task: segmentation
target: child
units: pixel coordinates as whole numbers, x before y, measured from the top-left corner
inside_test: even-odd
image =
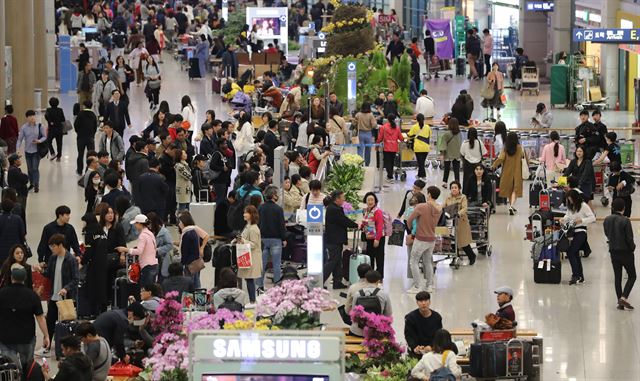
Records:
[[[413,51],[416,58],[417,58],[421,57],[422,53],[418,46],[417,40],[418,41],[417,37],[413,37],[412,40],[410,47]]]
[[[608,132],[605,136],[607,146],[602,154],[593,163],[593,165],[597,165],[603,163],[606,157],[610,163],[616,162],[621,163],[621,154],[620,147],[617,143],[617,134],[614,132]]]
[[[407,254],[408,252],[407,268],[407,274],[408,278],[413,278],[411,273],[409,261],[413,244],[413,237],[416,235],[418,219],[415,219],[412,224],[411,227],[407,226],[407,220],[414,210],[416,205],[422,203],[426,202],[426,198],[423,193],[416,193],[409,201],[409,207],[405,211],[402,217],[406,227],[407,232],[411,234],[406,236]]]

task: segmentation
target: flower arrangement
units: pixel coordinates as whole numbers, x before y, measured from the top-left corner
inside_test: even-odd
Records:
[[[364,17],[350,19],[348,20],[338,21],[334,23],[333,22],[328,24],[322,28],[323,32],[327,33],[352,31],[360,29],[369,25],[370,18]]]
[[[343,153],[340,157],[340,161],[346,164],[359,166],[360,165],[364,162],[364,160],[361,156],[357,154]]]
[[[358,154],[342,154],[339,162],[335,164],[328,176],[327,183],[327,190],[330,192],[336,190],[340,190],[344,192],[348,203],[357,205],[360,200],[358,193],[362,187],[364,180],[364,168],[362,164],[364,161]]]
[[[274,326],[283,329],[309,329],[319,326],[319,315],[322,311],[335,307],[335,301],[328,299],[329,292],[321,288],[309,288],[308,285],[310,278],[305,278],[300,280],[288,280],[284,281],[278,286],[269,289],[263,297],[257,308],[257,312],[258,316],[265,316],[270,318]]]
[[[177,291],[166,293],[165,299],[161,302],[156,311],[155,317],[151,322],[152,328],[157,331],[176,333],[181,331],[184,320],[184,316],[181,303],[175,299],[180,296]]]

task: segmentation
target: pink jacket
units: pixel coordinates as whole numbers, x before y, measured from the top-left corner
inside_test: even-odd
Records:
[[[377,143],[383,142],[383,152],[399,152],[399,147],[398,142],[403,140],[401,129],[398,125],[396,128],[391,128],[390,124],[386,122],[380,129],[378,134]]]
[[[564,168],[567,164],[566,162],[565,149],[563,145],[558,143],[559,146],[558,155],[556,158],[554,155],[554,147],[555,143],[552,142],[544,146],[543,150],[539,159],[540,162],[545,164],[547,171],[554,171],[557,163],[559,167]]]
[[[152,265],[157,265],[158,261],[156,255],[157,248],[155,236],[153,234],[148,228],[144,228],[141,232],[139,236],[137,246],[134,248],[129,249],[129,254],[139,256],[139,263],[141,269],[147,266]]]
[[[369,220],[373,221],[375,225],[375,240],[381,240],[383,236],[384,230],[384,217],[382,211],[377,206],[373,208],[373,213],[365,209],[364,214],[364,218],[362,222],[363,228],[367,224]]]

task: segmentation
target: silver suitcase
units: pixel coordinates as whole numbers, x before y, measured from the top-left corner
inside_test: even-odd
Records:
[[[195,224],[205,230],[208,234],[213,235],[214,229],[214,217],[216,205],[215,202],[210,202],[208,199],[208,191],[207,194],[206,201],[202,202],[194,202],[190,203],[189,208],[190,213],[194,220]]]

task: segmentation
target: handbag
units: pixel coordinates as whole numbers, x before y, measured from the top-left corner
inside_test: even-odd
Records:
[[[495,89],[487,83],[487,86],[486,86],[482,89],[480,94],[482,98],[489,100],[493,99],[495,95]]]
[[[73,130],[73,126],[70,120],[65,120],[62,125],[63,129],[63,133],[67,133]]]
[[[116,377],[120,376],[127,377],[137,377],[140,372],[141,374],[142,369],[131,364],[127,364],[121,361],[118,361],[110,367],[108,371],[108,375]]]
[[[51,298],[52,285],[50,279],[45,276],[39,272],[33,270],[32,274],[32,278],[33,288],[34,292],[38,295],[41,301],[47,301]]]
[[[523,156],[521,159],[521,165],[522,175],[522,179],[528,179],[530,176],[530,172],[528,163],[526,157]]]
[[[500,99],[502,104],[506,106],[507,102],[507,96],[503,93],[502,95],[501,93]]]
[[[240,269],[247,269],[251,268],[252,264],[251,252],[251,248],[250,244],[246,244],[236,244],[236,251],[237,267]]]
[[[46,157],[49,151],[49,145],[46,140],[44,142],[38,143],[36,144],[37,150],[37,152],[40,158],[42,158]],[[40,123],[38,126],[38,140],[45,136],[41,133],[41,131],[42,126]]]
[[[204,258],[199,257],[187,265],[187,268],[190,274],[195,274],[199,272],[203,269],[205,268],[205,263],[203,259]]]
[[[77,319],[77,312],[74,303],[72,299],[63,299],[55,302],[58,310],[58,321],[72,321]]]
[[[127,275],[130,282],[136,283],[140,280],[141,270],[141,268],[138,262],[134,262],[129,265],[129,266],[127,270]]]

